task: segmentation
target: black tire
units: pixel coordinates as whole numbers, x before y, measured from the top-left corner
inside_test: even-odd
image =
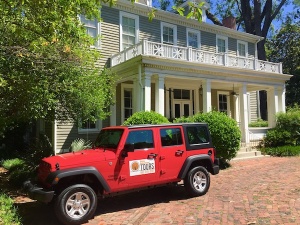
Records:
[[[210,186],[210,176],[208,172],[204,167],[200,166],[199,166],[191,169],[185,177],[184,182],[185,189],[187,190],[188,194],[192,197],[202,196],[202,195],[206,194]]]
[[[97,207],[97,197],[93,189],[86,185],[82,184],[78,184],[69,187],[60,193],[56,200],[54,210],[55,208],[55,213],[59,221],[64,224],[69,225],[77,225],[86,222],[93,217],[94,214]]]

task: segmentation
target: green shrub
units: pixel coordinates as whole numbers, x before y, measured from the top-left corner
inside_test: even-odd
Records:
[[[0,224],[7,225],[19,225],[21,224],[21,220],[18,214],[16,209],[13,204],[13,200],[10,197],[3,193],[0,193]]]
[[[296,156],[300,155],[300,146],[280,146],[278,147],[272,147],[262,148],[261,151],[264,154],[274,156]]]
[[[6,169],[10,171],[14,169],[18,168],[24,165],[25,161],[24,163],[24,160],[17,158],[13,159],[5,160],[2,162],[2,166]]]
[[[217,150],[217,155],[221,160],[225,165],[227,160],[228,161],[235,157],[240,147],[241,135],[240,129],[238,127],[237,122],[233,119],[227,116],[226,114],[215,111],[213,111],[206,113],[198,113],[188,118],[184,118],[184,117],[176,119],[174,122],[204,122],[208,124],[211,134],[213,143]]]
[[[268,121],[265,121],[259,118],[256,122],[253,122],[249,123],[249,127],[268,127]]]
[[[279,146],[290,145],[292,144],[291,137],[291,133],[287,131],[282,129],[275,128],[267,131],[266,137],[264,137],[263,142],[265,147],[274,147]]]
[[[152,111],[141,111],[135,113],[124,122],[123,125],[130,125],[147,124],[164,124],[169,123],[168,119],[160,114]]]

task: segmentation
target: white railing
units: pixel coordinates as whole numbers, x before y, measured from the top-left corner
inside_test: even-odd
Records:
[[[111,66],[115,66],[139,55],[147,55],[165,58],[208,64],[212,64],[231,67],[270,72],[278,73],[282,73],[282,63],[274,63],[260,60],[253,58],[244,57],[240,57],[226,53],[217,53],[210,51],[205,51],[194,49],[190,47],[181,47],[143,40],[143,41],[112,56],[111,59]]]

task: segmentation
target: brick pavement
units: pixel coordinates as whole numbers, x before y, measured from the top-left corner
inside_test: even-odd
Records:
[[[90,220],[86,225],[133,224],[131,225],[144,224],[183,224],[188,225],[197,224],[201,225],[240,224],[258,225],[263,224],[271,224],[300,225],[300,157],[282,158],[266,157],[265,158],[242,160],[232,162],[230,168],[220,171],[220,174],[211,177],[211,188],[205,196],[194,198],[187,198],[183,187],[164,187],[105,199],[100,201],[94,219]]]

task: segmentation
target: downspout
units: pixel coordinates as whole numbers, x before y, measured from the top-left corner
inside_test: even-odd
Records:
[[[140,94],[140,109],[136,109],[139,111],[143,111],[141,109],[145,110],[144,109],[143,101],[144,99],[143,100],[144,92],[144,87],[141,80],[142,78],[141,79],[142,73],[142,66],[140,63],[138,66],[138,79],[139,85],[142,91],[139,93],[137,94]]]

